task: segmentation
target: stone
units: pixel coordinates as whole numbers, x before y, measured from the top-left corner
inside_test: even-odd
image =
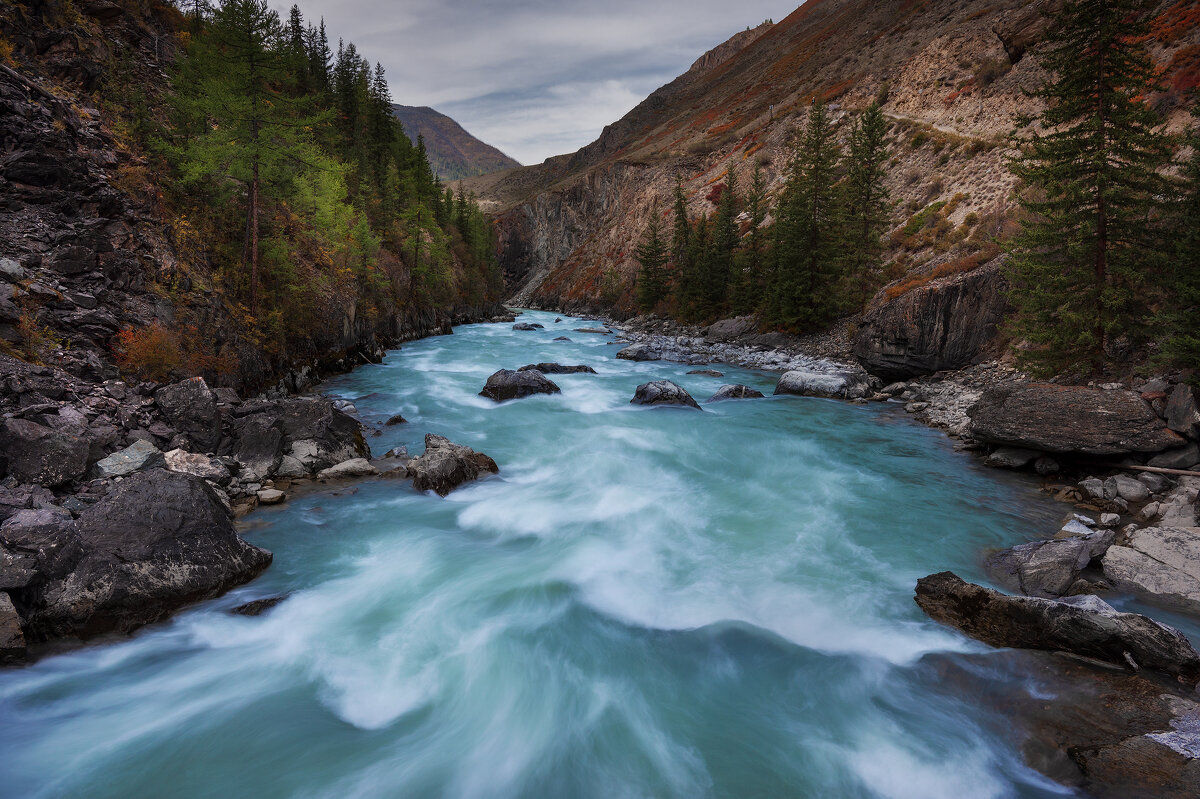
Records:
[[[97,479],[109,479],[127,476],[136,472],[165,467],[166,463],[164,455],[157,447],[145,441],[139,440],[129,446],[102,459],[93,465],[92,474]]]
[[[1168,489],[1171,484],[1168,478],[1160,474],[1145,472],[1141,472],[1135,478],[1144,485],[1153,493],[1160,493]]]
[[[1159,468],[1187,470],[1200,464],[1200,444],[1192,442],[1184,446],[1171,449],[1157,455],[1149,460],[1148,465]]]
[[[1177,384],[1169,395],[1164,408],[1164,415],[1167,427],[1174,431],[1193,439],[1200,438],[1200,403],[1197,399],[1197,389],[1184,384]]]
[[[279,465],[275,470],[275,476],[279,478],[286,478],[293,479],[305,477],[308,473],[303,463],[291,455],[284,455],[280,457]]]
[[[243,416],[236,433],[235,457],[261,477],[268,477],[281,465],[283,455],[289,455],[303,465],[306,473],[318,471],[350,459],[371,456],[362,431],[362,425],[357,419],[334,407],[331,401],[323,397],[307,398],[295,397],[276,401],[247,404],[242,409]]]
[[[661,352],[647,344],[643,343],[636,343],[628,346],[617,352],[616,357],[620,359],[640,362],[661,360],[662,356]]]
[[[1159,526],[1166,527],[1192,527],[1198,525],[1198,516],[1197,495],[1200,490],[1200,478],[1185,477],[1180,480],[1178,485],[1164,496],[1159,503]]]
[[[990,571],[1002,585],[1030,596],[1053,598],[1065,595],[1092,558],[1089,543],[1082,537],[1067,538],[1023,544],[988,556],[986,563]]]
[[[263,505],[275,505],[284,502],[286,498],[285,492],[277,489],[260,489],[255,494],[259,503]]]
[[[695,369],[687,372],[688,375],[699,375],[719,378],[725,376],[722,372],[712,369]]]
[[[1104,494],[1106,499],[1113,499],[1120,498],[1130,502],[1144,502],[1150,498],[1150,491],[1144,484],[1132,477],[1125,475],[1117,475],[1104,480]]]
[[[234,607],[229,612],[236,615],[249,616],[258,616],[281,603],[287,599],[288,595],[280,595],[251,601]]]
[[[173,449],[164,454],[165,467],[170,471],[190,474],[208,480],[220,486],[227,486],[232,480],[229,469],[218,460],[198,453],[191,453],[181,449]]]
[[[320,479],[346,479],[374,475],[379,472],[366,458],[354,458],[320,471],[317,476]]]
[[[400,414],[395,414],[388,419],[385,423],[386,426],[393,426],[407,423],[407,420]]]
[[[1110,547],[1103,559],[1103,569],[1105,576],[1117,589],[1134,593],[1161,604],[1195,613],[1200,611],[1200,530],[1163,527],[1148,527],[1134,530],[1121,545]]]
[[[1091,499],[1100,500],[1105,500],[1105,495],[1104,482],[1096,478],[1092,477],[1084,480],[1080,481],[1079,485],[1083,488],[1085,492]]]
[[[804,369],[796,369],[784,373],[778,380],[774,394],[779,395],[783,394],[810,397],[818,397],[844,399],[865,398],[871,394],[867,381],[860,376],[846,372],[820,372]]]
[[[566,365],[555,363],[538,363],[522,366],[516,371],[520,372],[533,371],[538,371],[544,374],[596,374],[595,368],[585,365]]]
[[[55,430],[25,419],[12,418],[4,421],[0,429],[0,466],[6,459],[8,472],[24,483],[34,483],[53,488],[83,478],[88,468],[89,443],[81,437],[63,430]]]
[[[708,401],[711,402],[733,399],[763,398],[764,396],[760,391],[741,384],[733,385],[722,385],[718,390]]]
[[[9,664],[21,662],[25,659],[26,651],[26,644],[19,616],[8,594],[0,591],[0,664]]]
[[[1096,456],[1117,456],[1139,453],[1161,452],[1184,443],[1178,434],[1168,429],[1145,401],[1129,390],[1109,391],[1044,383],[1010,383],[986,389],[980,399],[966,412],[971,419],[970,432],[975,439],[991,444],[1029,448],[1051,453]]]
[[[1200,679],[1200,656],[1181,632],[1141,615],[1118,612],[1095,596],[1073,597],[1066,600],[1011,596],[966,582],[951,572],[943,572],[918,579],[915,602],[932,618],[992,646],[1061,651],[1126,667],[1130,665],[1180,678],[1193,685]]]
[[[279,419],[270,417],[264,413],[244,418],[239,422],[236,433],[236,442],[233,452],[233,457],[246,468],[258,475],[273,475],[279,466],[283,451],[284,433],[283,426]]]
[[[991,264],[963,275],[931,282],[867,311],[858,327],[853,340],[853,353],[864,369],[888,383],[945,370],[955,370],[983,360],[998,349],[998,329],[1007,311],[1005,282],[998,264]]]
[[[7,258],[0,258],[0,279],[4,280],[10,283],[18,283],[26,279],[28,275],[27,271],[23,268],[14,260]]]
[[[998,447],[985,458],[985,464],[997,468],[1020,469],[1028,465],[1039,456],[1036,451],[1014,447]]]
[[[160,411],[169,423],[186,435],[202,451],[215,451],[221,439],[220,417],[216,398],[202,377],[195,377],[158,389],[155,393],[155,401]]]
[[[685,389],[672,381],[666,380],[659,380],[642,384],[638,386],[630,403],[638,405],[659,406],[683,406],[701,410],[698,404]]]
[[[1102,513],[1099,522],[1100,526],[1108,528],[1120,526],[1121,518],[1120,514],[1109,513]]]
[[[512,326],[512,329],[516,331],[530,331],[544,329],[544,326],[539,323],[517,323]]]
[[[572,340],[568,337],[564,336],[559,336],[555,338],[554,337],[553,341],[564,341],[569,342]]]
[[[414,488],[420,491],[432,490],[443,497],[464,483],[476,480],[488,474],[496,474],[500,470],[493,459],[466,446],[456,444],[441,436],[428,433],[425,437],[425,451],[421,456],[410,461],[407,468],[413,479]]]
[[[553,394],[562,392],[559,386],[549,379],[541,372],[536,370],[516,371],[502,369],[489,377],[480,395],[498,402],[540,394]]]
[[[1062,469],[1058,461],[1048,456],[1043,455],[1034,460],[1034,471],[1041,476],[1049,476],[1057,473]]]
[[[14,603],[26,618],[26,633],[36,641],[71,635],[86,637],[112,631],[125,632],[159,620],[185,604],[211,598],[258,575],[271,563],[271,553],[243,541],[236,533],[231,516],[214,489],[199,477],[160,469],[129,475],[116,489],[82,513],[77,523],[78,558],[65,574],[49,572],[36,584],[14,592]]]

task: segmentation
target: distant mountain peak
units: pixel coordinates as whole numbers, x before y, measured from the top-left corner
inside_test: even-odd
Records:
[[[419,135],[424,138],[429,162],[435,173],[444,181],[449,182],[521,166],[519,162],[492,146],[474,137],[453,119],[427,106],[417,107],[392,104],[393,113],[400,121],[411,140],[415,143]]]

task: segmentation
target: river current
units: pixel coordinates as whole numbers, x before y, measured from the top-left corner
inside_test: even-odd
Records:
[[[384,431],[369,441],[376,454],[402,444],[418,455],[429,431],[493,456],[502,473],[441,498],[389,479],[330,487],[251,514],[243,535],[275,553],[274,565],[257,581],[128,638],[47,657],[24,669],[0,671],[0,797],[33,797],[911,797],[915,799],[1062,796],[1065,791],[1030,771],[988,711],[933,679],[922,665],[934,653],[984,652],[985,648],[925,618],[912,600],[916,578],[947,568],[981,581],[980,551],[1042,536],[1065,512],[1038,493],[1035,483],[982,468],[938,433],[911,422],[895,404],[860,406],[812,398],[776,397],[706,404],[703,411],[629,405],[638,383],[673,378],[703,403],[722,383],[745,383],[770,395],[776,376],[720,366],[724,378],[690,375],[682,364],[620,362],[610,337],[573,331],[585,320],[529,312],[546,330],[519,333],[506,324],[476,325],[413,343],[322,388],[354,402],[365,422]],[[478,395],[489,373],[541,361],[590,364],[599,375],[551,375],[563,392],[497,404]],[[260,618],[229,615],[233,605],[284,592],[290,597]],[[381,427],[396,412],[409,424]]]

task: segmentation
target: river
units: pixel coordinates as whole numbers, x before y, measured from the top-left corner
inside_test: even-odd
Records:
[[[916,799],[1062,796],[1064,791],[1028,769],[986,709],[931,679],[922,659],[933,653],[985,652],[986,648],[926,619],[911,599],[916,578],[945,568],[981,581],[980,550],[1037,538],[1051,530],[1066,510],[1039,494],[1033,481],[982,468],[939,433],[913,423],[893,404],[861,406],[796,396],[721,402],[696,410],[630,406],[635,386],[652,379],[673,378],[702,402],[723,383],[742,382],[770,394],[775,376],[722,367],[725,378],[689,375],[686,365],[617,361],[611,337],[573,331],[586,321],[529,312],[546,330],[519,333],[506,324],[463,326],[453,334],[415,342],[322,388],[352,401],[372,427],[399,411],[410,421],[369,440],[375,453],[403,444],[418,455],[429,431],[492,455],[502,472],[441,499],[398,481],[375,480],[312,492],[250,515],[243,535],[275,553],[274,565],[257,581],[128,638],[47,657],[26,668],[0,672],[0,797],[908,797]],[[496,404],[477,395],[490,372],[540,361],[590,364],[600,374],[552,376],[563,393]],[[259,618],[229,615],[235,604],[282,592],[290,598]]]

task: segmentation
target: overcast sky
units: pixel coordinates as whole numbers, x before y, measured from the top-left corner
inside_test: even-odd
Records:
[[[526,164],[537,163],[550,156],[570,152],[594,140],[605,125],[618,119],[655,89],[685,71],[702,53],[739,31],[769,18],[779,21],[800,4],[800,0],[581,0],[297,0],[307,20],[316,23],[322,15],[333,47],[339,37],[355,43],[363,57],[385,66],[395,103],[419,106],[428,105],[458,120],[469,132]],[[291,3],[271,0],[285,18]]]

